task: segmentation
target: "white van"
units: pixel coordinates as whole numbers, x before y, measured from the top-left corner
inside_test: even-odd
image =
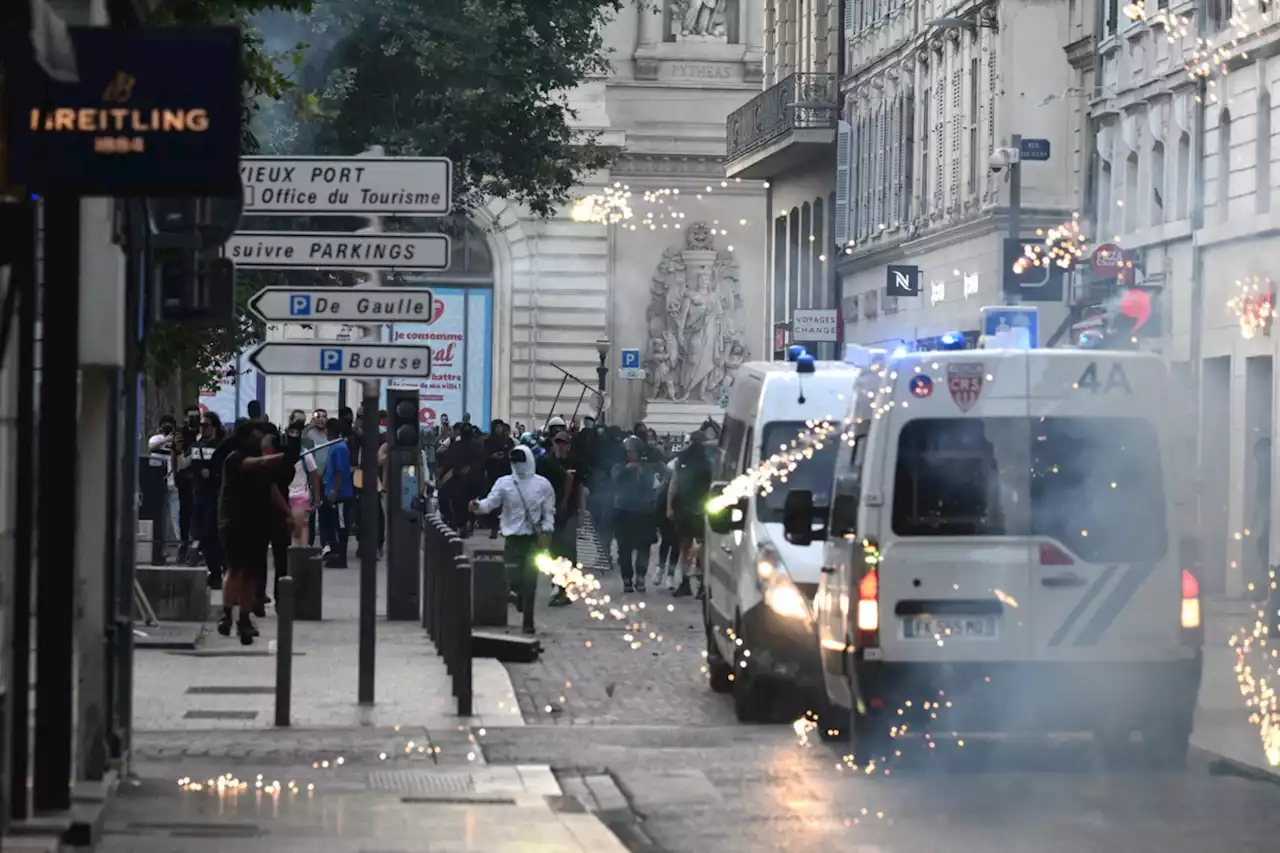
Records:
[[[1202,629],[1197,578],[1180,563],[1178,520],[1189,496],[1184,433],[1187,409],[1159,356],[1125,352],[1057,350],[918,353],[891,361],[874,389],[867,382],[848,411],[854,448],[842,448],[826,525],[812,533],[813,514],[825,512],[826,496],[795,495],[788,506],[787,537],[799,543],[826,537],[826,560],[815,608],[826,688],[837,728],[854,709],[853,736],[865,761],[905,716],[925,714],[925,731],[1091,731],[1113,744],[1140,730],[1149,758],[1174,765],[1185,759],[1201,672]]]
[[[822,685],[811,607],[820,577],[823,557],[821,544],[800,547],[787,542],[782,533],[783,506],[790,488],[808,489],[822,497],[830,487],[837,457],[838,437],[798,465],[785,482],[775,482],[768,493],[751,492],[723,513],[710,514],[703,554],[707,656],[713,690],[732,693],[738,718],[745,721],[764,719],[774,696],[786,694],[786,687],[775,693],[779,685],[802,685],[821,695]],[[808,422],[824,420],[839,424],[849,403],[859,370],[845,363],[803,361],[745,363],[738,372],[728,403],[721,434],[713,495],[721,492],[725,484],[798,438]]]

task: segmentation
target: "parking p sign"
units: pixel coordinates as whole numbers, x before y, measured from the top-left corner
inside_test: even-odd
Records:
[[[320,357],[320,370],[323,372],[340,372],[342,368],[343,351],[341,349],[329,348],[322,348],[319,353]]]
[[[295,294],[290,297],[289,310],[290,316],[310,316],[311,312],[311,299],[310,295],[302,294]]]
[[[621,349],[621,367],[625,369],[636,368],[641,367],[641,355],[639,349]]]

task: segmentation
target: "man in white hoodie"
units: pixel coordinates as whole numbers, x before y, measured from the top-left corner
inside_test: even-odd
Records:
[[[523,616],[523,630],[525,634],[533,634],[538,571],[535,560],[538,553],[548,547],[555,528],[555,492],[549,481],[535,472],[535,459],[529,448],[517,444],[510,452],[512,474],[500,477],[484,499],[471,502],[470,509],[476,515],[486,515],[500,510],[499,527],[504,539],[504,559],[509,585],[516,596],[516,604]]]

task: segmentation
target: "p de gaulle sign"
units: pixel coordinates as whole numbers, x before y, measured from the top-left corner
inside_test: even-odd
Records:
[[[83,196],[225,196],[238,195],[241,110],[240,35],[237,28],[126,30],[105,28],[70,28],[80,81],[70,84],[50,79],[31,58],[30,44],[17,44],[16,73],[8,74],[9,183],[35,193],[66,193]]]

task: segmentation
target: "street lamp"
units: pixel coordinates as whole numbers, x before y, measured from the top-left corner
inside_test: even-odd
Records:
[[[611,343],[607,336],[596,340],[596,349],[599,359],[599,364],[596,369],[598,380],[598,400],[597,423],[604,424],[603,413],[605,401],[606,382],[608,371],[606,363],[610,350]]]

